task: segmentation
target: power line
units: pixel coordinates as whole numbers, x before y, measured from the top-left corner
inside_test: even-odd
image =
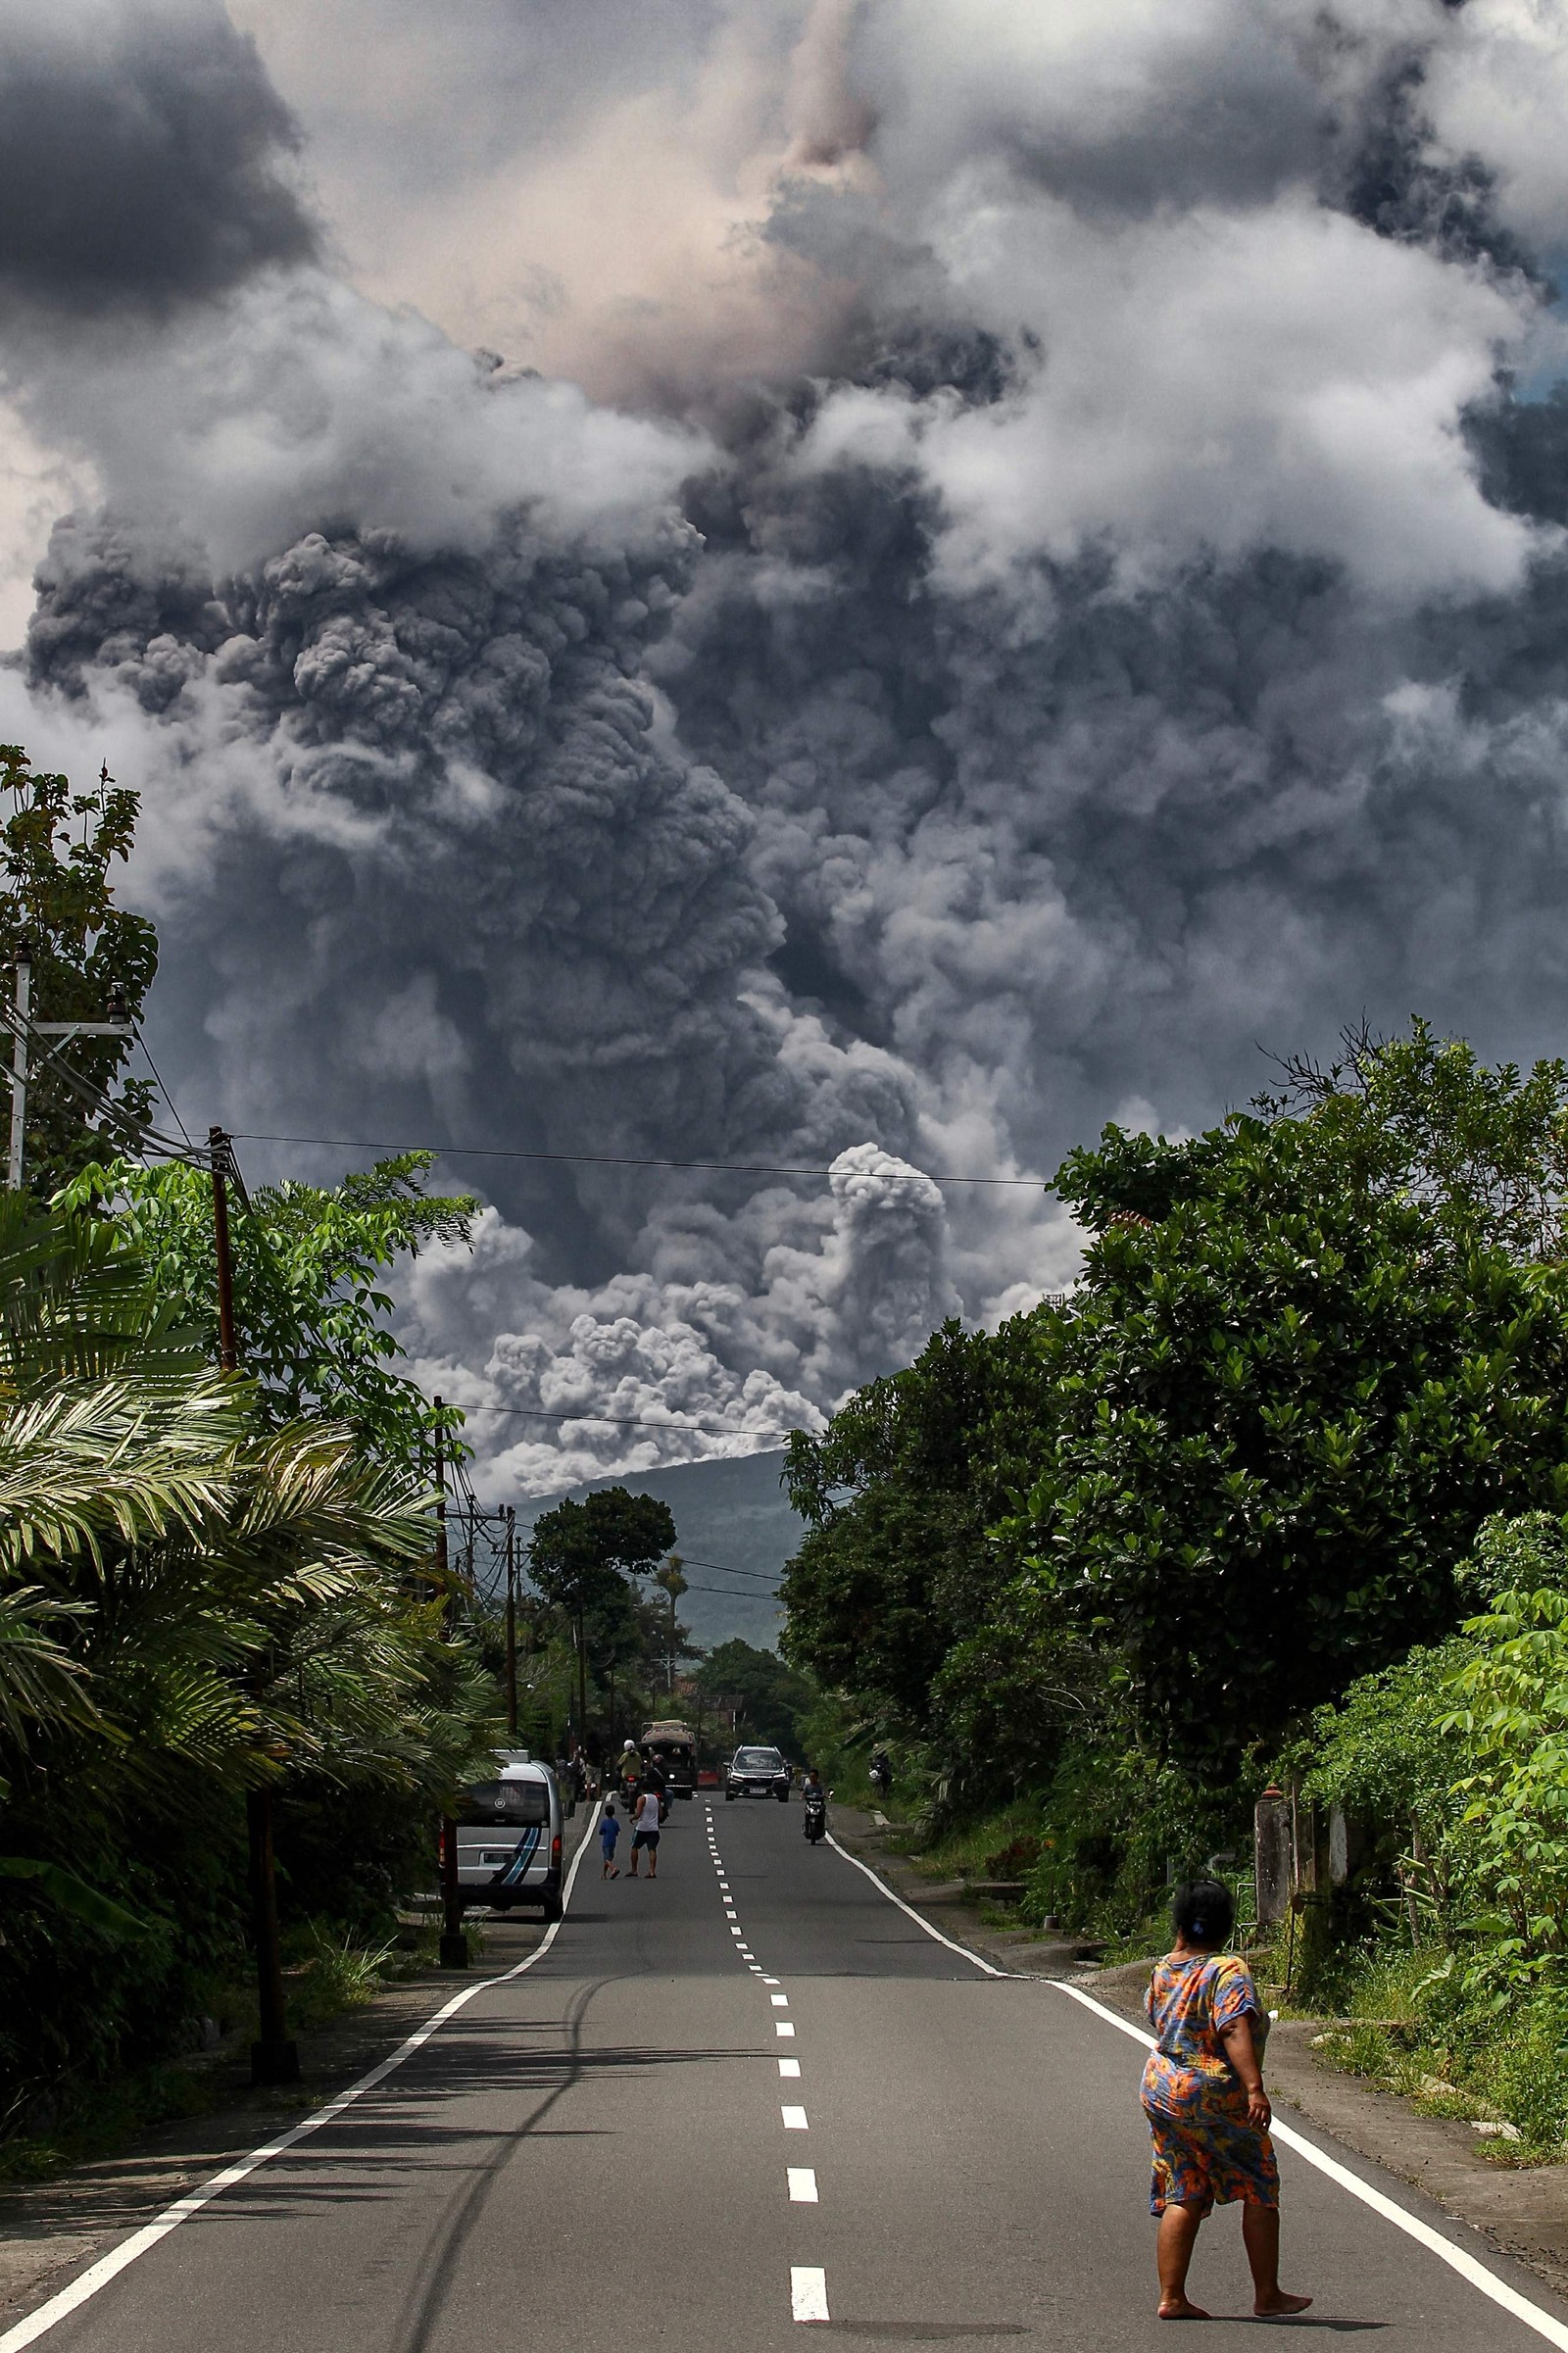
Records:
[[[742,1435],[773,1438],[781,1442],[796,1433],[774,1427],[763,1429],[755,1427],[668,1421],[648,1417],[604,1416],[580,1411],[565,1412],[489,1404],[464,1404],[458,1400],[449,1400],[464,1414],[482,1412],[560,1422],[579,1422],[610,1426],[652,1428],[675,1434],[690,1433],[728,1436]]]
[[[237,1140],[295,1146],[310,1146],[392,1154],[416,1152],[452,1156],[474,1156],[521,1162],[659,1169],[769,1176],[827,1177],[867,1173],[891,1183],[923,1183],[1031,1188],[1042,1192],[1050,1190],[1038,1178],[917,1171],[849,1171],[822,1166],[729,1163],[713,1161],[440,1145],[412,1145],[353,1139],[275,1135],[234,1131]]]
[[[133,1021],[133,1029],[135,1040],[147,1061],[160,1094],[166,1103],[188,1149],[194,1152],[196,1149],[189,1136],[173,1097],[162,1079],[140,1027]]]
[[[749,1578],[766,1582],[775,1573],[752,1571],[727,1564],[717,1564],[692,1559],[682,1553],[680,1557],[683,1566],[688,1565],[712,1572]]]

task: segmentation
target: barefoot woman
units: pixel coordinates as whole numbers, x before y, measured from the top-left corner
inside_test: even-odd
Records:
[[[1244,2242],[1254,2284],[1254,2312],[1260,2317],[1300,2312],[1312,2301],[1279,2288],[1278,2175],[1269,2131],[1271,2115],[1259,2065],[1266,2030],[1252,1979],[1244,1961],[1224,1951],[1234,1921],[1234,1901],[1224,1886],[1205,1879],[1177,1887],[1173,1905],[1174,1948],[1154,1969],[1147,2006],[1156,2044],[1146,2065],[1142,2099],[1154,2141],[1152,2211],[1158,2220],[1159,2318],[1207,2319],[1186,2296],[1187,2276],[1200,2225],[1215,2204],[1242,2201]]]

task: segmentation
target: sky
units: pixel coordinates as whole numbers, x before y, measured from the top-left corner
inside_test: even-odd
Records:
[[[1568,1011],[1568,354],[1558,288],[1568,250],[1568,0],[467,0],[461,11],[369,0],[0,0],[0,735],[81,777],[108,766],[144,796],[127,898],[158,920],[164,949],[148,1035],[182,1117],[233,1128],[248,1171],[330,1179],[382,1144],[466,1146],[440,1173],[484,1199],[472,1248],[431,1250],[402,1287],[401,1329],[421,1380],[472,1409],[478,1485],[500,1495],[776,1446],[956,1314],[988,1327],[1072,1280],[1078,1242],[1048,1178],[1105,1122],[1189,1133],[1268,1084],[1270,1052],[1330,1053],[1344,1025],[1428,1016],[1496,1059],[1558,1052]]]

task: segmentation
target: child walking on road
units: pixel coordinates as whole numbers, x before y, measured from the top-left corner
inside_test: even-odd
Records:
[[[611,1798],[607,1801],[600,1827],[600,1839],[603,1865],[601,1877],[608,1880],[620,1876],[614,1858],[621,1826],[616,1814],[614,1799]]]
[[[1200,2227],[1216,2203],[1241,2202],[1244,2243],[1254,2286],[1254,2313],[1258,2318],[1299,2314],[1312,2300],[1279,2288],[1279,2184],[1260,2063],[1267,2029],[1250,1973],[1243,1960],[1224,1951],[1234,1923],[1234,1901],[1223,1884],[1201,1880],[1177,1887],[1173,1904],[1174,1947],[1154,1968],[1146,2007],[1157,2041],[1146,2065],[1142,2096],[1154,2146],[1151,2210],[1158,2220],[1159,2318],[1181,2320],[1210,2317],[1186,2296],[1187,2276]]]

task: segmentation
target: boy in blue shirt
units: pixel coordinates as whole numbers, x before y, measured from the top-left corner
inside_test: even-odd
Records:
[[[614,1801],[612,1797],[607,1802],[600,1828],[600,1838],[603,1862],[602,1879],[613,1879],[619,1875],[614,1856],[620,1833],[620,1824],[616,1814]]]

